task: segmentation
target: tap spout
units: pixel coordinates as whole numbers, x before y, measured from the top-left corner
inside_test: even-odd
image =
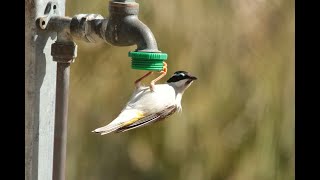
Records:
[[[81,39],[91,42],[95,42],[101,39],[110,44],[116,46],[126,46],[137,45],[136,51],[145,52],[152,52],[156,53],[161,51],[158,50],[156,39],[150,29],[144,23],[139,20],[138,16],[139,8],[139,4],[132,0],[130,1],[109,1],[109,18],[104,18],[100,15],[90,15],[82,14],[74,16],[72,19],[70,27],[72,35]]]

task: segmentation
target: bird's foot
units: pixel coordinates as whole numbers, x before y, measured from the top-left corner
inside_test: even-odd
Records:
[[[150,71],[144,75],[140,78],[138,79],[134,82],[136,87],[139,87],[141,83],[142,80],[154,72]]]
[[[155,84],[154,82],[151,82],[149,87],[151,88],[149,89],[153,92],[154,92],[154,88]]]

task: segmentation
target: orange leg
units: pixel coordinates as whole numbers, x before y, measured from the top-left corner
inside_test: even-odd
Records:
[[[142,76],[142,77],[138,79],[134,82],[136,87],[138,87],[139,86],[141,81],[148,76],[154,72],[150,71],[149,72]]]
[[[150,90],[153,91],[154,91],[154,86],[157,81],[164,77],[167,73],[167,63],[163,62],[164,66],[163,65],[163,69],[160,73],[162,74],[155,79],[151,81],[150,86]]]

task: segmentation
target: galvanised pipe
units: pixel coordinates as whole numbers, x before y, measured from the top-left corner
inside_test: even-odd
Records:
[[[70,63],[57,63],[57,68],[56,91],[56,96],[55,119],[54,140],[54,144],[53,167],[53,173],[52,180],[65,180],[65,167],[66,155],[67,129],[68,101],[69,85],[70,67]]]
[[[69,84],[70,72],[70,65],[74,60],[76,56],[77,50],[76,44],[68,40],[68,36],[64,33],[59,33],[57,40],[52,46],[51,53],[53,57],[53,60],[57,62],[57,67],[56,90],[56,97],[55,118],[54,141],[53,169],[53,174],[52,176],[53,180],[65,180],[65,165],[66,157],[67,135],[67,127],[68,105]]]

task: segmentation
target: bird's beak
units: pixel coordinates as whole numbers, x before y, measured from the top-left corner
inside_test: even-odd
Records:
[[[187,75],[189,76],[187,81],[186,84],[188,85],[195,80],[197,80],[197,77],[191,75]]]
[[[189,79],[193,80],[197,80],[197,77],[190,75],[189,74]]]

